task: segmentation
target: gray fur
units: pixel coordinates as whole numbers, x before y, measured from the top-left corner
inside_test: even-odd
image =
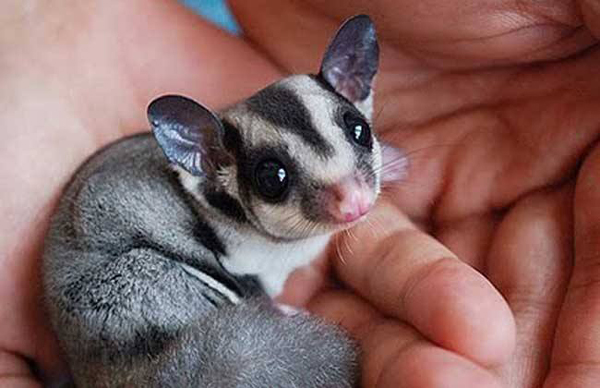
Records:
[[[193,324],[181,333],[177,341],[150,364],[144,365],[135,371],[135,382],[144,381],[145,386],[168,387],[178,387],[193,386],[211,388],[315,387],[353,387],[356,381],[357,365],[356,351],[343,332],[334,326],[324,324],[315,318],[302,314],[287,317],[274,308],[272,304],[261,300],[250,300],[243,304],[222,308],[212,313],[200,324]]]
[[[344,331],[305,313],[289,317],[279,312],[268,298],[280,293],[288,274],[323,252],[331,234],[348,226],[318,215],[324,211],[319,201],[327,187],[350,175],[361,174],[375,197],[380,190],[381,150],[375,137],[369,147],[356,145],[339,115],[349,113],[370,122],[371,97],[352,103],[322,76],[291,76],[218,114],[180,95],[159,98],[149,106],[149,118],[154,134],[142,134],[118,141],[99,151],[79,169],[63,193],[44,245],[43,279],[47,310],[78,387],[264,387],[347,388],[356,386],[359,376],[357,347]],[[346,23],[325,58],[331,64],[359,49],[366,72],[351,66],[350,82],[353,92],[369,93],[377,52],[372,25],[364,15]],[[262,186],[256,187],[255,166],[274,157],[284,165],[291,188],[278,198],[261,197]],[[371,43],[352,46],[347,40],[353,37]],[[281,103],[290,105],[278,110]]]

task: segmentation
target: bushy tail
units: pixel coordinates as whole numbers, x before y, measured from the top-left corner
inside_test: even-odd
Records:
[[[184,331],[149,367],[139,371],[138,377],[147,382],[145,386],[223,388],[317,388],[347,388],[356,387],[358,383],[358,356],[356,346],[342,330],[307,314],[286,316],[268,302],[253,300],[238,305],[220,308],[197,324]]]

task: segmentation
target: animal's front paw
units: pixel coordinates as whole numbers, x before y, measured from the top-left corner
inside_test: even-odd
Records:
[[[285,315],[290,317],[293,316],[300,314],[309,314],[305,309],[282,303],[275,303],[275,307],[281,312]]]

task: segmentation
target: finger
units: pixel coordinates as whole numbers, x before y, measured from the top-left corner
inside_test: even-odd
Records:
[[[432,344],[407,325],[384,317],[368,304],[353,294],[342,291],[331,291],[318,295],[309,305],[311,311],[347,328],[352,336],[359,341],[362,353],[362,386],[367,388],[376,387],[380,388],[413,387],[445,387],[449,388],[478,387],[486,388],[499,387],[499,381],[485,369],[466,359]]]
[[[573,270],[559,319],[549,375],[545,388],[570,387],[597,387],[600,379],[600,215],[600,147],[597,146],[584,162],[576,182],[574,208],[574,263]]]
[[[324,254],[307,266],[302,267],[294,271],[286,281],[284,289],[282,293],[276,297],[276,301],[283,304],[298,307],[305,306],[308,301],[314,296],[314,294],[324,287],[330,280],[328,276],[330,263],[326,254]]]
[[[303,41],[302,31],[315,29],[315,19],[332,23],[334,28],[344,19],[357,13],[365,13],[373,16],[376,20],[380,37],[409,58],[391,63],[404,70],[416,68],[422,71],[428,67],[441,68],[469,68],[555,59],[588,47],[591,43],[590,32],[577,28],[581,22],[576,8],[572,2],[554,2],[551,7],[536,3],[518,4],[513,2],[493,3],[465,3],[460,1],[430,0],[424,2],[404,1],[376,1],[368,2],[361,0],[345,1],[342,6],[339,2],[310,2],[310,6],[297,6],[301,3],[281,3],[276,7],[265,0],[258,6],[266,12],[251,12],[255,9],[247,1],[232,1],[232,5],[243,26],[254,40],[267,42],[267,49],[274,50],[293,38],[295,42]],[[284,31],[283,42],[264,38],[273,35],[274,31]],[[284,28],[292,21],[298,21],[298,13],[303,24],[301,29]],[[304,45],[295,49],[306,56],[313,45]],[[263,24],[262,28],[252,28],[258,24]]]
[[[534,194],[519,202],[504,218],[497,231],[486,262],[487,275],[507,300],[514,314],[517,327],[517,343],[515,353],[508,364],[502,366],[498,371],[508,386],[538,387],[542,385],[549,363],[556,323],[565,292],[571,265],[572,255],[572,191],[569,186],[557,191]]]
[[[341,280],[385,314],[407,322],[432,341],[483,364],[497,364],[507,359],[512,352],[515,332],[513,317],[502,297],[482,275],[456,258],[451,252],[429,235],[419,231],[395,208],[382,202],[374,212],[372,217],[353,231],[355,238],[345,238],[340,244],[341,258],[334,262],[335,269]]]
[[[24,359],[14,354],[0,350],[0,388],[41,388],[41,383],[34,378],[29,367]]]

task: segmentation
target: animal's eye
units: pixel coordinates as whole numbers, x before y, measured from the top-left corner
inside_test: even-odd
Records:
[[[350,112],[346,112],[343,117],[346,128],[354,142],[362,146],[370,148],[372,145],[372,139],[371,130],[367,122],[356,114]]]
[[[274,200],[281,199],[287,191],[289,184],[289,178],[287,169],[281,162],[275,159],[268,159],[256,165],[255,176],[256,187],[259,193],[267,199]]]

